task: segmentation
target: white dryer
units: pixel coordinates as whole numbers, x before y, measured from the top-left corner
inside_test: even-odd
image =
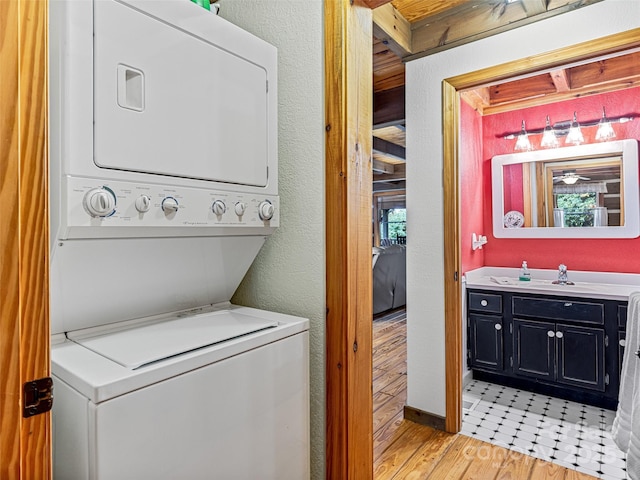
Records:
[[[275,48],[187,0],[58,0],[50,3],[51,285],[54,479],[300,479],[309,477],[308,320],[230,304],[231,297],[265,241],[280,223],[277,171],[277,60]]]

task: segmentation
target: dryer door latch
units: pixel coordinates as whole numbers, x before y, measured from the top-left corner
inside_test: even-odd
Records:
[[[50,411],[53,404],[53,381],[51,377],[46,377],[34,381],[26,382],[23,386],[23,417],[26,418]]]

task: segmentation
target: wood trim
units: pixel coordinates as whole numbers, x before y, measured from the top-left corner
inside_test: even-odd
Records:
[[[458,179],[458,144],[459,93],[463,90],[480,87],[499,81],[546,70],[552,70],[568,64],[589,60],[635,48],[640,47],[640,28],[638,28],[557,50],[476,71],[447,79],[443,81],[443,128],[444,210],[445,218],[450,219],[444,226],[445,312],[446,430],[452,432],[459,431],[460,419],[461,384],[458,379],[461,374],[461,340],[455,338],[461,329],[460,308],[460,288],[451,277],[454,272],[459,272],[459,224],[458,209],[459,195],[457,183]]]
[[[500,7],[483,1],[475,0],[462,5],[455,10],[446,11],[439,15],[412,24],[412,46],[415,53],[404,58],[405,62],[463,45],[513,29],[543,20],[602,1],[603,0],[577,0],[555,8],[550,7],[543,13],[529,15],[518,2]],[[490,21],[490,24],[480,22]]]
[[[374,128],[380,128],[393,125],[404,124],[405,120],[405,86],[403,86],[374,93],[373,104],[373,122]]]
[[[406,160],[406,148],[402,146],[393,143],[377,137],[373,137],[373,151],[384,155],[390,157],[394,158],[403,162],[407,161]]]
[[[40,0],[14,0],[0,3],[0,70],[2,74],[0,93],[0,137],[2,144],[0,151],[0,203],[8,209],[0,224],[0,244],[2,248],[2,266],[0,270],[3,298],[0,308],[0,414],[2,434],[0,438],[0,478],[15,479],[51,479],[51,421],[49,413],[22,419],[22,383],[49,375],[48,262],[47,119],[47,72],[48,2]]]
[[[387,45],[389,49],[399,57],[402,58],[412,53],[412,36],[411,25],[391,3],[388,3],[373,10],[373,33],[375,37]]]
[[[327,304],[326,339],[326,479],[371,479],[373,475],[372,328],[372,305],[371,244],[372,234],[371,211],[372,187],[372,14],[370,9],[348,0],[325,2],[325,90],[326,140],[326,288]]]
[[[415,423],[433,428],[442,431],[446,430],[446,418],[426,412],[411,406],[405,405],[404,410],[404,419]]]
[[[445,161],[443,166],[444,216],[446,220],[444,226],[444,278],[445,312],[445,335],[446,413],[445,430],[456,434],[461,428],[462,392],[462,374],[461,367],[462,345],[461,292],[460,276],[461,272],[460,247],[459,183],[458,152],[459,139],[458,134],[460,97],[454,86],[444,80],[443,85],[443,150]]]
[[[532,57],[528,57],[504,64],[494,66],[454,77],[447,80],[458,91],[485,86],[486,84],[499,82],[518,77],[538,73],[545,70],[555,70],[568,64],[581,62],[619,53],[633,48],[640,47],[640,27],[627,31],[544,53]]]

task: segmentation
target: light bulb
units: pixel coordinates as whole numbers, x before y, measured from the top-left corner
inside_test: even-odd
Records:
[[[571,144],[578,145],[584,142],[584,138],[579,124],[577,120],[577,115],[574,111],[573,119],[568,134],[566,138],[565,143],[569,143]]]
[[[599,124],[596,134],[596,140],[601,141],[606,141],[612,139],[616,137],[615,131],[606,116],[605,108],[603,107],[602,119]]]
[[[554,148],[560,146],[554,130],[551,126],[549,117],[547,114],[546,121],[546,125],[544,129],[542,138],[541,142],[541,146],[545,148]]]
[[[518,135],[516,143],[514,147],[515,151],[528,151],[532,150],[531,144],[528,138],[528,135],[525,128],[525,122],[523,119],[522,124],[521,133]]]

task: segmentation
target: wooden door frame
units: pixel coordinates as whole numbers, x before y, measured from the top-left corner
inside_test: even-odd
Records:
[[[372,334],[372,225],[371,219],[372,177],[372,13],[369,7],[350,0],[325,0],[325,115],[326,275],[326,479],[369,480],[373,475]]]
[[[51,479],[51,419],[48,413],[24,419],[22,415],[22,386],[25,382],[50,375],[49,348],[50,340],[48,311],[49,259],[48,211],[48,111],[47,88],[48,0],[13,0],[0,2],[0,71],[2,75],[0,95],[0,204],[3,208],[0,224],[0,243],[2,250],[0,277],[3,292],[0,313],[0,479]]]
[[[640,47],[640,28],[577,44],[568,47],[446,79],[443,82],[443,124],[444,210],[445,218],[455,218],[455,222],[449,222],[444,226],[445,304],[445,355],[446,395],[446,431],[457,432],[461,426],[461,407],[462,387],[461,383],[462,353],[461,285],[456,278],[460,272],[459,203],[459,158],[458,160],[460,92],[515,77],[530,75],[543,70],[551,70],[569,64],[576,63]]]

